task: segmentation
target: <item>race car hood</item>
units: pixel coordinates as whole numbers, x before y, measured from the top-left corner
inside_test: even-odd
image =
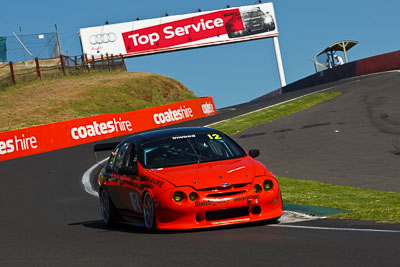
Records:
[[[266,175],[266,169],[262,164],[248,156],[243,158],[206,163],[202,163],[190,165],[150,170],[152,174],[168,181],[176,186],[190,186],[196,189],[201,189],[214,187],[227,186],[235,184],[250,183],[255,176]]]

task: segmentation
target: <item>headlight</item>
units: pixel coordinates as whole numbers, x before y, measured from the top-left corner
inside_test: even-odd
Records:
[[[268,191],[272,189],[273,187],[273,182],[270,180],[265,180],[263,184],[263,187],[265,191]]]
[[[181,191],[177,191],[175,192],[174,192],[173,196],[173,200],[176,202],[180,202],[185,198],[185,194]]]
[[[259,193],[262,189],[260,185],[259,184],[255,184],[253,190],[254,188],[254,191],[255,193]]]
[[[189,199],[192,201],[196,200],[198,198],[198,194],[194,192],[191,192],[189,195]]]
[[[272,22],[272,17],[268,17],[264,19],[264,23],[269,24],[273,23]]]

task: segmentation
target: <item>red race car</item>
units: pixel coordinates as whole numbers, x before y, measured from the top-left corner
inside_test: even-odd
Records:
[[[107,226],[120,221],[143,225],[150,231],[161,229],[186,229],[218,226],[266,220],[277,220],[282,214],[282,201],[277,178],[259,162],[253,159],[259,155],[259,150],[253,149],[247,153],[228,136],[217,130],[201,127],[197,128],[181,128],[156,131],[134,135],[124,140],[116,146],[116,143],[95,145],[94,150],[98,151],[115,148],[98,177],[100,203],[102,218]]]

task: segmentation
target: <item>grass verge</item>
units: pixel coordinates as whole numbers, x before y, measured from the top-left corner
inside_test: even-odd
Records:
[[[33,126],[109,113],[119,113],[168,104],[184,100],[197,98],[192,92],[176,80],[165,76],[149,73],[137,73],[117,71],[111,72],[92,72],[79,75],[69,75],[62,77],[37,80],[12,86],[0,91],[0,132]]]
[[[381,222],[389,222],[391,223],[400,222],[400,194],[398,193],[356,188],[355,187],[326,184],[320,182],[307,180],[291,179],[283,177],[278,177],[284,202],[303,205],[308,205],[328,207],[349,210],[353,212],[349,213],[342,213],[330,216],[334,218],[347,219],[370,220]]]
[[[349,210],[353,212],[333,215],[329,217],[344,219],[371,220],[379,222],[396,223],[400,222],[400,194],[398,193],[356,188],[355,187],[326,184],[320,182],[307,180],[292,179],[284,177],[278,177],[281,188],[283,200],[286,203],[327,207]],[[220,130],[228,134],[235,134],[248,128],[280,118],[305,109],[332,98],[340,95],[340,92],[325,92],[311,95],[282,104],[273,107],[248,114],[243,115],[215,124],[211,125],[212,128]]]
[[[219,130],[229,135],[231,135],[244,130],[255,126],[260,124],[269,122],[274,120],[294,113],[308,108],[313,106],[317,104],[328,100],[337,96],[341,94],[341,92],[325,92],[323,93],[318,93],[307,96],[288,102],[281,104],[255,112],[235,117],[231,119],[214,124],[210,125],[211,127]]]

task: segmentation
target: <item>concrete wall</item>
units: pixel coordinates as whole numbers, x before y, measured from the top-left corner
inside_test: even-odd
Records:
[[[400,50],[393,52],[375,56],[363,59],[356,61],[357,76],[362,75],[392,70],[400,69]]]
[[[386,71],[400,69],[400,50],[396,51],[371,57],[347,63],[346,64],[329,69],[319,72],[297,81],[275,91],[281,90],[282,94],[302,89],[319,85],[326,83],[332,82],[343,79],[357,76]]]

